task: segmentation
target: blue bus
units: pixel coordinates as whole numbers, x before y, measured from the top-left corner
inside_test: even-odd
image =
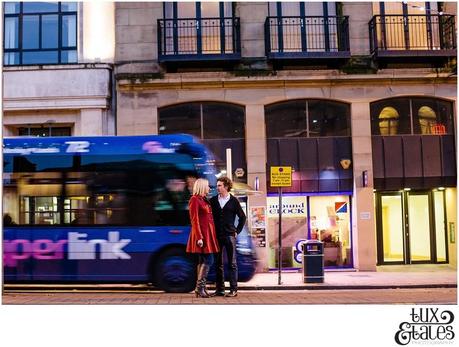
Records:
[[[149,283],[168,292],[190,292],[195,286],[195,259],[184,251],[190,229],[188,203],[195,178],[206,177],[214,188],[216,183],[215,161],[210,151],[190,135],[160,135],[156,136],[127,136],[20,138],[5,138],[3,142],[3,260],[4,283]],[[237,251],[240,281],[249,281],[255,273],[255,254],[250,236],[245,229],[238,237]]]

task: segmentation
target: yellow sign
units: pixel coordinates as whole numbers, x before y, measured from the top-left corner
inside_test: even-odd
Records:
[[[270,183],[271,187],[291,187],[292,183],[292,167],[288,166],[279,167],[275,166],[276,167],[271,167],[270,172]]]

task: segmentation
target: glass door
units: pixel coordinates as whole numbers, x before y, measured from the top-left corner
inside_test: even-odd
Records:
[[[407,197],[408,203],[409,247],[409,263],[422,262],[431,262],[432,258],[431,251],[431,239],[432,231],[429,195],[428,193],[413,193],[409,192]]]
[[[376,195],[378,265],[387,264],[439,263],[448,263],[446,224],[445,199],[444,191],[440,190],[413,192],[409,191],[381,193]]]
[[[403,210],[403,198],[401,193],[394,193],[381,196],[380,209],[380,224],[382,227],[382,236],[379,245],[381,247],[380,256],[382,253],[382,263],[404,263],[405,257],[405,240]]]

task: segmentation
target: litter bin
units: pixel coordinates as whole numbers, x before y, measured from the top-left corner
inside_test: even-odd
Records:
[[[324,248],[323,242],[316,240],[308,240],[303,243],[303,269],[304,283],[324,283]]]

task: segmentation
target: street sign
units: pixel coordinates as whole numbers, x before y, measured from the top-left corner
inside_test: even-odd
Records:
[[[279,193],[279,206],[278,210],[279,216],[278,241],[278,284],[281,285],[282,255],[282,205],[282,187],[291,187],[292,183],[292,166],[272,166],[270,169],[270,183],[271,187],[278,187]]]
[[[290,166],[272,166],[270,169],[270,183],[271,187],[291,187],[292,183],[292,167]]]

